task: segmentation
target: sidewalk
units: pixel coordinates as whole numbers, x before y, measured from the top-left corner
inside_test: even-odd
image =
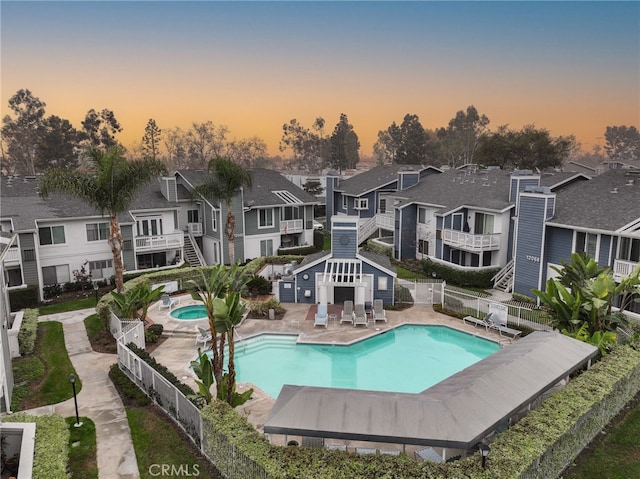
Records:
[[[100,479],[139,479],[139,472],[129,428],[123,404],[116,390],[108,376],[110,366],[118,361],[116,355],[99,353],[92,350],[83,321],[88,316],[96,312],[91,309],[41,316],[38,321],[60,321],[63,326],[66,347],[72,363],[82,382],[82,388],[77,396],[79,415],[91,418],[95,423],[97,439],[97,464]],[[66,417],[75,417],[74,399],[72,398],[61,403],[37,408],[21,412],[37,415],[56,414]]]

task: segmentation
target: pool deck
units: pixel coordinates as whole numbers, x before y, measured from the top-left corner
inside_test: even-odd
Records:
[[[329,321],[328,327],[314,327],[313,315],[309,308],[316,308],[316,305],[283,303],[286,312],[282,320],[252,319],[245,319],[237,329],[236,337],[240,340],[263,333],[299,334],[298,342],[306,342],[330,344],[348,344],[378,334],[403,324],[422,324],[443,325],[500,343],[506,347],[510,342],[496,331],[466,324],[461,320],[434,311],[431,305],[416,305],[402,311],[386,311],[387,322],[378,322],[367,327],[356,327],[339,321],[339,312],[335,320]],[[151,354],[156,360],[165,366],[184,382],[197,390],[194,380],[196,376],[189,370],[190,362],[197,356],[197,347],[195,341],[198,326],[208,329],[208,320],[178,320],[171,317],[168,309],[160,309],[152,305],[147,316],[156,323],[163,324],[165,333],[170,337]],[[244,405],[238,408],[260,432],[275,402],[273,398],[252,384],[246,383],[238,383],[238,390],[242,391],[249,387],[254,387],[253,398]],[[180,302],[176,307],[199,304],[188,295],[180,296]]]

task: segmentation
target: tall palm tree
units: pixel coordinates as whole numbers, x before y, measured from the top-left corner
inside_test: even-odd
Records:
[[[211,160],[208,166],[208,175],[203,183],[195,187],[194,192],[195,196],[199,195],[205,198],[225,203],[227,211],[225,231],[228,242],[229,260],[229,264],[235,263],[235,247],[234,243],[235,235],[235,218],[232,208],[232,201],[234,196],[244,187],[252,187],[252,174],[246,169],[229,159],[217,157]]]
[[[108,242],[112,251],[117,292],[121,292],[123,287],[123,263],[122,259],[123,239],[117,215],[128,209],[142,187],[160,174],[166,174],[166,167],[161,161],[152,159],[129,161],[123,157],[119,149],[113,148],[105,152],[94,149],[89,152],[91,167],[88,173],[60,168],[50,169],[41,179],[39,185],[40,197],[45,198],[54,192],[64,193],[76,197],[110,218],[110,230]]]

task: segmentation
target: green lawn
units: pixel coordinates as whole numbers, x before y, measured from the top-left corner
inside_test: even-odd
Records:
[[[395,267],[398,279],[403,279],[410,280],[419,279],[426,279],[427,277],[426,275],[414,272],[401,267],[396,265]]]
[[[618,424],[611,428],[602,441],[593,449],[586,450],[578,459],[577,464],[562,476],[566,479],[627,479],[640,477],[640,401],[625,416]]]
[[[84,322],[88,337],[92,346],[95,351],[106,353],[117,353],[117,348],[116,341],[110,332],[106,330],[104,324],[97,314],[93,314],[85,318]]]
[[[35,349],[33,354],[13,361],[14,380],[18,387],[17,397],[12,402],[15,406],[15,410],[20,410],[58,403],[72,397],[73,393],[72,387],[69,381],[69,375],[72,373],[77,375],[69,358],[64,341],[62,323],[50,321],[38,323],[38,328]],[[76,382],[76,392],[81,391],[82,383],[79,377]]]
[[[132,436],[141,479],[154,478],[158,476],[158,465],[166,464],[181,468],[182,477],[188,476],[218,478],[217,472],[207,460],[199,456],[195,447],[187,438],[180,435],[172,425],[169,418],[157,415],[151,407],[137,408],[127,407],[126,411]]]
[[[96,301],[94,297],[86,297],[88,298],[79,299],[51,305],[39,307],[39,315],[45,315],[91,308],[96,306]]]
[[[70,417],[66,418],[70,433],[69,446],[69,461],[68,465],[71,479],[98,479],[98,473],[96,453],[97,449],[96,442],[96,434],[95,425],[91,419],[81,416],[80,419],[82,426],[77,428],[74,425],[76,421],[76,417]]]

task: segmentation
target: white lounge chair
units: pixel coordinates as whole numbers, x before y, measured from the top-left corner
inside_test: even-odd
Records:
[[[380,299],[375,299],[373,302],[373,319],[374,323],[377,321],[382,321],[387,322],[386,316],[386,312],[383,308],[383,301]]]
[[[487,331],[492,327],[494,323],[492,319],[493,313],[488,313],[484,318],[480,319],[476,318],[472,316],[467,316],[463,318],[463,323],[468,324],[466,323],[471,323],[475,327],[479,325],[484,326]]]
[[[179,298],[172,298],[167,294],[166,293],[161,296],[160,302],[158,304],[158,308],[161,309],[165,308],[170,310],[174,307],[179,304],[180,300]]]
[[[327,304],[318,304],[317,312],[315,316],[314,326],[323,326],[326,328],[328,324]]]
[[[364,304],[356,304],[355,307],[354,317],[353,321],[354,327],[360,325],[368,326],[367,316]]]
[[[489,327],[498,331],[501,336],[510,335],[512,339],[514,339],[523,333],[520,330],[508,327],[506,322],[502,322],[496,314],[490,313],[488,314],[492,317],[488,318]]]
[[[197,335],[195,340],[195,344],[202,343],[205,348],[207,343],[212,341],[212,335],[210,331],[202,327],[198,327],[198,335]]]
[[[342,311],[340,323],[346,322],[352,324],[353,324],[354,309],[353,301],[349,300],[345,300],[343,306],[343,311]]]

